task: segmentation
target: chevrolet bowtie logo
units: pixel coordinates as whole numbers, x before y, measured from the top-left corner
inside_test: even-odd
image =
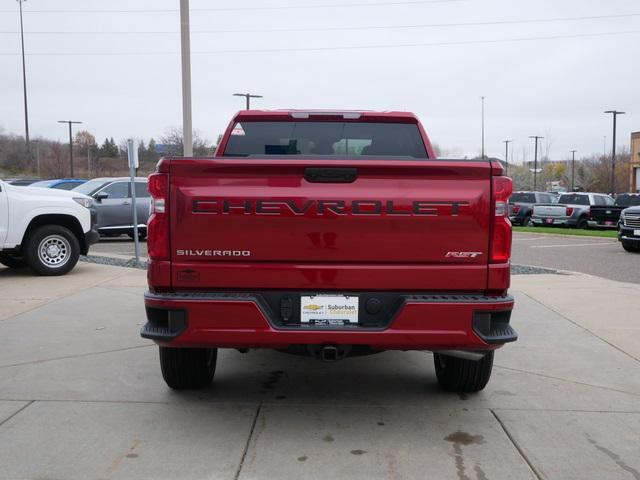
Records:
[[[302,309],[315,311],[324,308],[320,305],[310,304],[312,305],[307,305],[303,307],[304,308]]]

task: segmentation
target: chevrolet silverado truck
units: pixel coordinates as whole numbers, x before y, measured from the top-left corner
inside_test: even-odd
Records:
[[[16,186],[0,180],[0,263],[10,268],[22,268],[27,266],[40,275],[52,276],[65,274],[74,268],[81,254],[86,255],[91,244],[98,242],[99,236],[95,227],[96,215],[92,199],[82,194],[63,190]]]
[[[486,160],[447,160],[437,159],[422,125],[413,114],[404,112],[264,111],[239,111],[227,128],[212,158],[163,158],[149,178],[151,213],[148,223],[148,291],[145,295],[147,321],[140,334],[158,343],[161,370],[166,383],[173,389],[203,388],[212,383],[219,348],[248,349],[268,348],[330,361],[388,350],[417,350],[433,352],[436,376],[443,389],[469,393],[483,389],[490,378],[495,350],[518,337],[509,323],[514,300],[507,292],[510,280],[511,225],[508,216],[508,200],[513,188],[499,163]]]
[[[617,195],[613,204],[614,205],[598,206],[591,207],[588,223],[589,227],[604,228],[613,228],[618,229],[620,223],[622,211],[629,207],[636,206],[640,206],[640,194],[634,193],[623,193]]]
[[[532,226],[531,218],[533,211],[533,206],[538,203],[553,204],[556,199],[552,193],[542,192],[514,192],[509,199],[509,217],[513,225],[514,224],[524,226]]]
[[[531,220],[533,226],[560,226],[584,229],[589,226],[590,211],[591,207],[598,206],[612,206],[614,201],[609,195],[596,193],[579,192],[575,193],[565,193],[560,196],[557,203],[541,204],[534,205]]]

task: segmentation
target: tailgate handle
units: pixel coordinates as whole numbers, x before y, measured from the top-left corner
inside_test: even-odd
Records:
[[[305,178],[308,182],[315,183],[353,183],[357,178],[357,168],[316,168],[310,167],[305,169]]]

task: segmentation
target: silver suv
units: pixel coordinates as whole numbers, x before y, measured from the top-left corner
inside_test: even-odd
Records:
[[[132,200],[130,179],[126,177],[110,178],[105,177],[91,180],[77,187],[73,190],[90,196],[95,199],[94,205],[97,211],[97,227],[100,235],[115,236],[126,234],[133,238],[133,219]],[[146,238],[146,224],[149,216],[150,196],[147,186],[148,182],[147,178],[137,177],[135,181],[135,189],[137,218],[140,239]]]

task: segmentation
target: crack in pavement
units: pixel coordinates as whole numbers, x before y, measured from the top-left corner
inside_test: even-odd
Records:
[[[28,407],[34,403],[35,403],[35,400],[29,400],[27,404],[22,407],[15,412],[4,420],[0,421],[0,427],[6,423],[17,415],[23,411]]]
[[[247,453],[249,449],[254,432],[256,427],[257,421],[261,413],[262,403],[259,403],[257,407],[245,446],[236,472],[233,480],[238,480],[240,476],[242,468],[243,468]]]
[[[64,299],[95,287],[98,287],[105,283],[118,279],[126,275],[131,272],[124,272],[124,273],[102,280],[98,281],[95,283],[81,287],[71,292],[54,297],[44,301],[32,307],[4,318],[0,317],[0,322],[2,322],[13,319],[19,316],[33,311],[39,308]]]
[[[60,360],[85,357],[118,352],[125,351],[142,348],[146,348],[155,346],[155,344],[150,344],[148,345],[141,345],[121,348],[117,349],[95,352],[89,352],[78,354],[36,360],[4,365],[0,365],[0,369],[21,366],[43,363]]]
[[[626,394],[633,396],[640,397],[640,393],[631,392],[601,385],[587,383],[555,376],[509,367],[494,364],[494,367],[516,372],[521,373],[538,376],[546,378],[579,385],[602,389],[619,393]]]
[[[498,423],[509,440],[529,467],[538,480],[542,480],[544,478],[538,470],[534,466],[520,446],[515,440],[495,411],[491,408],[490,410],[492,414]]]
[[[565,315],[528,294],[521,290],[516,290],[520,293],[524,295],[531,300],[541,306],[551,311],[572,324],[577,327],[597,338],[608,345],[632,359],[639,363],[640,363],[640,359],[622,349],[622,348],[610,342],[589,329],[573,320]]]

